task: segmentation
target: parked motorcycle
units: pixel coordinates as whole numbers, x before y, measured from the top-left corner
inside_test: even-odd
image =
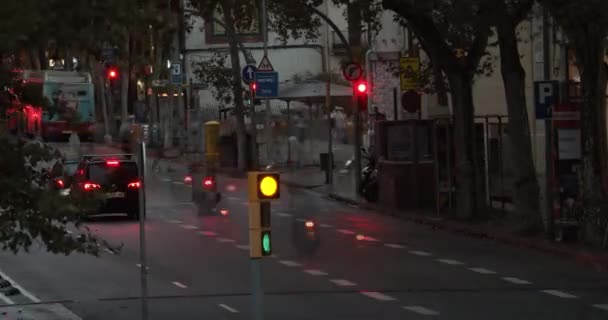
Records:
[[[376,202],[378,197],[378,173],[376,159],[369,153],[363,148],[362,151],[362,159],[366,159],[366,165],[362,168],[361,175],[361,182],[359,192],[367,201],[372,202]]]

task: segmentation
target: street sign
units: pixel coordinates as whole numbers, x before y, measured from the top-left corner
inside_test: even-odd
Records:
[[[182,82],[182,71],[181,64],[179,63],[172,63],[171,68],[171,80],[172,84],[181,84]]]
[[[352,62],[345,65],[342,71],[343,71],[343,75],[346,80],[349,81],[353,82],[354,81],[358,81],[363,75],[363,69],[361,65],[357,63]]]
[[[559,96],[559,81],[534,81],[534,90],[535,112],[537,120],[542,119],[551,118],[554,105],[558,102]]]
[[[269,60],[267,56],[264,56],[257,68],[257,71],[274,71],[274,69]]]
[[[257,69],[254,65],[246,65],[242,70],[242,79],[245,84],[249,84],[253,81],[255,76],[255,71],[256,73]]]
[[[420,61],[418,57],[401,57],[400,60],[400,80],[401,90],[405,91],[408,90],[417,90],[419,85],[418,82],[420,66]]]
[[[278,72],[259,72],[259,71],[255,73],[255,82],[257,86],[256,89],[256,98],[273,98],[278,96]]]

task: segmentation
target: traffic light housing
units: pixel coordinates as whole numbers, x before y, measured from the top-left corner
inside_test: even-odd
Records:
[[[280,178],[278,173],[272,172],[249,172],[248,177],[249,223],[250,249],[250,258],[260,258],[264,256],[268,256],[272,254],[271,210],[271,201],[280,198]]]
[[[113,66],[107,66],[106,69],[106,78],[110,81],[114,81],[118,79],[120,75],[117,67]]]
[[[355,93],[357,101],[358,111],[363,112],[367,111],[368,107],[368,93],[369,89],[367,83],[363,81],[360,81],[355,83]]]

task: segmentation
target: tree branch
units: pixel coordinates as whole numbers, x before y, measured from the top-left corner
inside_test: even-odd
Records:
[[[326,15],[322,12],[316,8],[312,7],[314,8],[311,8],[313,12],[326,22],[336,33],[340,39],[340,40],[345,46],[347,50],[348,56],[352,58],[353,56],[352,51],[350,45],[348,41],[344,35],[335,23]]]

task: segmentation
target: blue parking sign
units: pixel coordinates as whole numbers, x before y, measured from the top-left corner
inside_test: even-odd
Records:
[[[255,82],[257,86],[256,91],[256,97],[261,98],[274,98],[278,96],[278,72],[255,72]]]

